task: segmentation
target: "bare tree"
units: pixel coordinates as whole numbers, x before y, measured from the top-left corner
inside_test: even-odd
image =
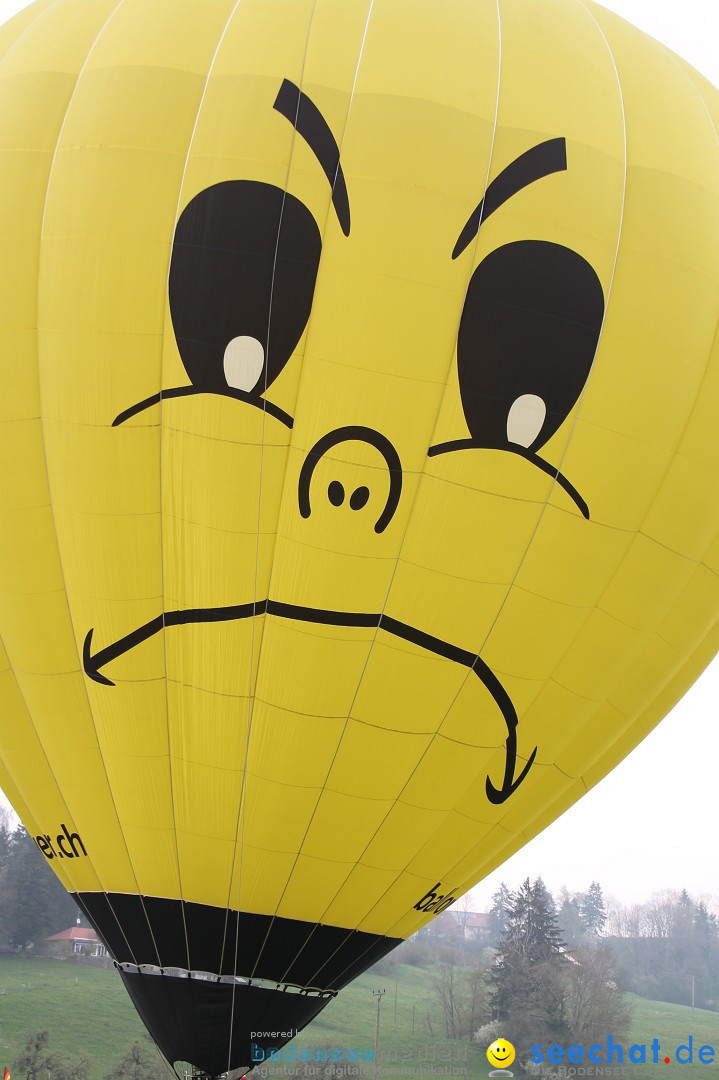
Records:
[[[144,1046],[136,1040],[111,1072],[106,1076],[104,1080],[167,1080],[168,1068],[164,1065],[159,1053],[153,1046]]]
[[[485,978],[487,969],[486,963],[481,961],[470,966],[460,966],[458,954],[453,950],[448,950],[438,965],[433,980],[434,989],[442,1008],[447,1038],[460,1038],[471,1035],[480,1023],[489,1018],[488,997]]]
[[[614,897],[610,897],[606,902],[607,916],[605,927],[605,934],[610,937],[631,938],[637,938],[645,935],[647,926],[646,905],[637,904],[631,905],[624,905]]]
[[[91,1062],[85,1058],[71,1060],[55,1053],[50,1052],[47,1048],[50,1038],[48,1030],[25,1035],[24,1050],[12,1065],[12,1073],[17,1078],[22,1077],[26,1080],[88,1080]]]
[[[453,950],[447,950],[444,958],[438,965],[437,971],[432,979],[435,990],[443,1009],[445,1025],[445,1031],[447,1038],[458,1038],[461,1024],[461,979],[457,953]]]
[[[565,1001],[567,1026],[574,1041],[584,1045],[603,1040],[610,1034],[616,1040],[625,1038],[631,1018],[631,1010],[626,1004],[620,988],[619,977],[611,949],[603,943],[592,949],[574,950],[573,957],[576,962],[565,969],[568,980],[568,992]]]
[[[451,909],[456,920],[460,939],[460,948],[463,948],[467,934],[467,925],[469,917],[473,913],[471,909],[471,894],[468,892],[463,895],[455,905]]]
[[[654,893],[650,899],[643,907],[645,936],[655,938],[668,938],[672,936],[676,919],[677,906],[681,895],[674,890],[664,890]]]

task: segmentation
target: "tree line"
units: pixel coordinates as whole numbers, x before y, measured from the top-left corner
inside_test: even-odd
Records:
[[[13,828],[9,813],[0,806],[0,946],[27,947],[74,924],[80,910],[50,868],[34,841],[23,827]]]
[[[608,905],[606,935],[621,968],[627,989],[647,998],[719,1011],[719,920],[705,900],[692,898],[686,890],[678,891],[666,890],[656,894],[643,904],[625,905],[613,901]]]
[[[570,949],[564,941],[556,903],[540,878],[526,881],[513,893],[504,884],[493,899],[488,930],[494,947],[475,951],[469,961],[456,949],[448,948],[438,961],[433,979],[436,996],[441,1005],[445,1035],[450,1038],[472,1037],[485,1046],[510,1031],[520,1060],[524,1062],[533,1043],[592,1044],[612,1035],[615,1040],[625,1038],[631,1015],[622,993],[621,981],[612,951],[600,937],[605,915],[600,888],[593,886],[582,902],[581,943]]]
[[[582,944],[588,935],[600,935],[611,949],[627,990],[647,998],[719,1011],[719,920],[706,899],[691,897],[686,890],[663,890],[642,903],[624,904],[614,899],[604,902],[599,885],[594,883],[587,894],[570,894],[566,888],[561,890],[558,906],[558,921],[564,940],[570,948]]]
[[[89,1080],[91,1063],[86,1056],[72,1058],[58,1053],[50,1049],[51,1034],[46,1029],[26,1036],[23,1048],[11,1067],[11,1076],[18,1080],[83,1080]],[[171,1073],[154,1046],[146,1036],[146,1043],[134,1042],[126,1053],[117,1062],[103,1080],[166,1080]]]
[[[625,1038],[631,1015],[624,993],[627,989],[643,997],[719,1011],[719,920],[705,900],[692,898],[686,890],[657,893],[643,904],[625,905],[605,898],[600,884],[594,881],[586,891],[571,893],[564,887],[554,899],[539,878],[532,882],[528,878],[514,893],[503,883],[495,894],[482,936],[467,948],[461,911],[455,915],[458,937],[435,956],[434,991],[441,1008],[445,1035],[454,1038],[475,1037],[485,1046],[509,1030],[521,1054],[536,1042],[587,1045],[605,1040],[610,1033],[615,1042]]]

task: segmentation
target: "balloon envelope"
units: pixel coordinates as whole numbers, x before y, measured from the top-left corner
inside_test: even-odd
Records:
[[[714,655],[718,643],[719,152],[717,91],[670,52],[592,2],[504,0],[294,0],[39,0],[0,30],[0,640],[0,780],[43,854],[106,940],[140,1013],[169,1061],[188,1060],[210,1075],[251,1065],[251,1042],[265,1048],[289,1040],[349,981],[535,835],[595,783],[657,723]]]

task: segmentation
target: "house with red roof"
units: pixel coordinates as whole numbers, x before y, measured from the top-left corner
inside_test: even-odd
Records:
[[[443,912],[438,916],[425,928],[429,936],[441,939],[480,941],[487,939],[490,932],[490,917],[488,913],[467,911],[454,907]]]
[[[93,928],[76,925],[53,935],[44,940],[50,944],[50,948],[54,955],[60,956],[79,955],[88,955],[96,957],[104,957],[108,954],[106,948]]]

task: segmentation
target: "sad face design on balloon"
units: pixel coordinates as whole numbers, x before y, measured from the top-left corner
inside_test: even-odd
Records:
[[[314,294],[329,222],[321,222],[299,198],[273,183],[233,178],[199,191],[182,210],[175,228],[169,272],[169,306],[177,348],[189,381],[128,404],[113,421],[118,427],[174,398],[212,394],[236,401],[238,428],[245,410],[262,410],[267,437],[281,427],[291,432],[296,417],[273,399],[273,390],[311,324]],[[493,248],[470,273],[457,326],[455,370],[465,427],[426,446],[426,461],[449,456],[466,458],[473,473],[480,477],[487,453],[510,455],[560,489],[567,512],[590,518],[590,493],[579,490],[558,462],[541,451],[568,420],[592,368],[605,310],[603,287],[591,264],[570,246],[529,236]],[[385,606],[356,610],[299,602],[272,583],[268,596],[208,597],[207,606],[169,609],[115,641],[101,641],[90,628],[84,643],[84,668],[90,679],[112,688],[112,663],[164,629],[181,635],[183,625],[251,620],[265,614],[304,624],[373,629],[465,668],[494,702],[505,748],[504,775],[486,776],[486,796],[494,804],[504,803],[528,776],[538,748],[522,744],[522,724],[501,676],[480,655],[482,642],[457,641],[434,630],[431,603],[426,621],[409,622],[394,610],[390,577]],[[283,509],[310,528],[314,521],[332,528],[332,514],[349,513],[365,559],[373,559],[379,539],[396,528],[395,553],[402,553],[402,535],[417,494],[417,469],[407,465],[387,424],[355,421],[347,395],[347,417],[340,406],[329,417],[320,402],[305,406],[316,424],[312,443],[297,456],[297,468],[282,493]],[[438,244],[448,262],[465,260],[468,275],[480,228],[528,187],[553,183],[573,167],[562,134],[530,146],[496,173],[469,216]],[[331,190],[332,212],[347,246],[362,225],[353,216],[353,188],[346,182],[340,148],[331,128],[309,95],[284,79],[273,105],[310,149]],[[347,483],[355,460],[370,463],[365,483]],[[377,350],[382,351],[386,327],[376,326]],[[401,327],[392,327],[391,341],[401,337]],[[241,497],[241,478],[232,497]],[[480,539],[467,535],[468,546]]]

